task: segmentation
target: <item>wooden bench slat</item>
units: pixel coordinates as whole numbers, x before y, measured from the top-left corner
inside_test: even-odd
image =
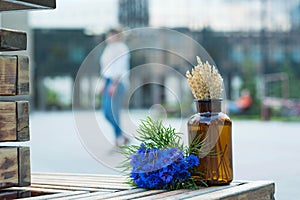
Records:
[[[163,193],[158,194],[144,197],[138,198],[135,199],[137,200],[151,200],[151,199],[155,200],[167,198],[173,196],[184,193],[187,190],[175,190],[173,191],[167,191]]]
[[[173,191],[159,190],[144,190],[146,189],[128,187],[124,188],[118,187],[127,185],[119,181],[124,178],[123,176],[97,175],[86,175],[82,174],[78,175],[74,174],[38,174],[32,173],[33,181],[32,186],[21,188],[19,189],[23,189],[35,191],[46,191],[59,192],[55,194],[49,194],[27,199],[55,199],[59,200],[66,199],[82,199],[86,200],[101,199],[115,199],[119,200],[126,199],[136,199],[140,200],[151,199],[157,200],[158,199],[222,199],[230,200],[235,199],[264,199],[268,200],[274,198],[274,183],[270,182],[260,181],[248,182],[250,181],[233,181],[230,185],[224,186],[218,186],[203,188],[196,190],[177,190]],[[116,182],[110,182],[104,179],[109,179],[116,180]],[[81,193],[75,195],[76,190]]]
[[[62,193],[50,194],[44,195],[33,197],[26,198],[22,198],[22,200],[44,200],[57,199],[63,197],[63,198],[71,196],[75,196],[87,193],[83,191],[75,191],[73,192]]]
[[[121,180],[126,181],[128,177],[124,176],[110,174],[106,175],[107,174],[82,174],[78,173],[74,174],[66,173],[41,173],[33,172],[34,176],[34,177],[51,178],[51,177],[61,179],[67,179],[69,178],[74,179],[83,178],[98,179],[96,180],[102,179],[117,180]]]
[[[14,0],[3,0],[1,1],[0,2],[0,11],[6,11],[19,10],[38,9],[54,9],[56,6],[56,1],[54,0]]]
[[[84,187],[68,186],[64,186],[52,185],[48,185],[38,184],[32,183],[30,186],[30,188],[41,188],[58,189],[70,191],[79,191],[77,190],[84,191],[94,192],[98,191],[109,192],[115,192],[119,190],[109,189],[102,189],[90,187]]]
[[[110,189],[127,190],[132,188],[132,187],[126,184],[118,184],[100,183],[99,184],[95,183],[83,182],[79,180],[72,182],[73,181],[66,182],[50,181],[37,181],[33,179],[32,181],[35,183],[39,184],[52,185],[57,185],[64,186],[64,185],[68,186],[72,185],[73,186],[84,187],[84,186],[97,188],[102,189]]]
[[[255,181],[257,182],[252,182],[245,184],[241,184],[236,187],[227,188],[223,190],[221,190],[206,194],[201,196],[201,198],[206,199],[219,199],[230,200],[234,198],[237,199],[241,199],[241,198],[245,199],[258,200],[263,200],[276,199],[274,198],[275,188],[274,183],[266,181]],[[197,197],[192,197],[194,198],[188,198],[191,200],[195,200],[199,198]]]
[[[158,194],[165,192],[164,190],[146,190],[146,191],[135,193],[129,195],[117,197],[116,197],[111,198],[115,200],[119,200],[134,199],[135,198],[148,196]]]
[[[108,194],[105,194],[101,196],[101,199],[108,199],[122,196],[126,196],[134,193],[137,193],[145,191],[145,189],[137,188],[133,189],[127,190],[124,191],[116,192]]]
[[[13,30],[9,29],[2,29],[1,27],[0,32],[0,51],[13,51],[26,50],[27,46],[27,37],[26,32]],[[5,2],[4,1],[0,1],[0,12],[3,8],[1,4],[5,4]]]
[[[0,55],[0,95],[6,96],[23,95],[28,95],[29,93],[29,78],[30,80],[29,73],[29,60],[27,56],[11,55]]]
[[[102,195],[109,193],[107,192],[91,192],[93,193],[88,193],[79,195],[66,197],[58,198],[55,200],[65,200],[80,199],[90,199],[88,198],[96,199],[100,199],[96,197],[101,197],[102,200]]]
[[[102,178],[96,177],[63,177],[51,177],[53,176],[47,177],[48,176],[36,177],[35,175],[35,180],[45,180],[62,181],[68,181],[79,180],[79,179],[83,181],[96,182],[103,182],[116,183],[120,183],[122,184],[126,182],[128,180],[125,178],[117,178],[101,177]]]
[[[30,185],[30,161],[29,157],[30,153],[29,151],[29,147],[5,147],[1,146],[0,149],[0,188],[4,188],[16,186],[26,186]]]
[[[9,141],[13,142],[20,141],[29,141],[29,102],[27,101],[15,101],[17,102],[9,101],[11,102],[0,101],[0,142]]]
[[[229,188],[234,187],[241,184],[242,183],[234,183],[234,182],[229,185],[222,186],[218,186],[204,187],[203,188],[196,190],[189,190],[180,194],[177,194],[169,198],[164,198],[167,199],[173,199],[175,197],[177,199],[183,199],[190,198],[195,196],[199,196],[204,194],[209,193],[216,191],[223,190],[226,188]]]

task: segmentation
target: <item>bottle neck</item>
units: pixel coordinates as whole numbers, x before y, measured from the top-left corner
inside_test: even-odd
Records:
[[[195,100],[197,111],[198,113],[209,112],[221,112],[221,105],[222,99],[214,99],[198,100],[197,99]]]

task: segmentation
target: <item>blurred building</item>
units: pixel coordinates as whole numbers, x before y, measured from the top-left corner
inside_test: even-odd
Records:
[[[115,8],[111,5],[111,9],[106,11],[105,15],[109,15],[111,19],[107,20],[101,17],[94,19],[98,9],[94,8],[94,13],[90,14],[90,29],[82,27],[84,20],[80,20],[80,27],[73,28],[69,27],[64,28],[66,22],[61,22],[60,28],[46,27],[35,28],[29,31],[27,17],[20,13],[13,17],[3,16],[3,27],[7,24],[14,25],[14,17],[23,17],[24,24],[20,24],[30,35],[29,53],[32,54],[32,68],[34,102],[32,106],[41,109],[62,108],[70,108],[71,102],[71,97],[65,99],[63,104],[58,96],[72,94],[72,86],[80,66],[92,49],[104,40],[104,29],[93,29],[96,20],[102,23],[111,22],[111,25],[116,25],[115,18],[126,28],[144,27],[149,25],[149,0],[119,0],[116,7],[119,11],[114,18],[110,14]],[[215,31],[208,28],[199,28],[191,29],[187,27],[171,28],[191,38],[203,46],[213,59],[223,76],[228,99],[236,98],[237,93],[232,91],[232,80],[239,76],[242,80],[241,87],[250,87],[253,91],[257,89],[255,77],[259,74],[270,74],[285,71],[293,76],[296,80],[300,80],[300,63],[299,16],[300,9],[298,4],[290,11],[292,28],[287,30],[266,29],[263,36],[259,30],[229,31]],[[155,104],[172,105],[177,109],[176,101],[184,102],[187,106],[191,105],[192,97],[190,91],[186,88],[185,71],[189,69],[196,64],[196,57],[199,52],[189,43],[182,42],[174,35],[168,35],[162,30],[154,33],[144,32],[126,35],[126,42],[131,49],[140,44],[152,46],[159,45],[161,49],[150,48],[141,50],[137,49],[131,52],[131,68],[142,69],[143,70],[133,70],[131,76],[131,94],[128,103],[131,108],[145,108]],[[97,66],[89,76],[80,77],[81,86],[73,91],[81,97],[74,103],[84,108],[90,106],[86,104],[94,95],[94,91],[89,88],[96,83],[99,77],[99,57],[101,53],[101,48],[92,57],[90,65]],[[49,90],[47,83],[58,82],[64,86],[68,85],[70,92],[54,91]],[[43,23],[52,18],[48,16],[50,12],[42,18]],[[181,54],[175,54],[165,49],[177,49]],[[74,17],[65,12],[63,16]],[[293,84],[296,92],[298,84]],[[72,24],[77,20],[71,20]],[[297,92],[293,93],[297,98]],[[92,29],[97,32],[90,32]]]
[[[293,7],[291,9],[290,17],[291,21],[292,29],[300,29],[300,2]]]
[[[118,5],[118,19],[120,24],[124,27],[134,28],[139,27],[144,27],[149,26],[149,4],[148,0],[119,0]]]
[[[139,35],[132,34],[127,35],[126,43],[132,50],[141,43],[145,46],[160,46],[162,49],[138,49],[131,52],[131,68],[141,68],[144,70],[133,70],[131,76],[131,85],[133,92],[129,103],[132,108],[141,108],[150,106],[154,104],[164,104],[171,100],[169,98],[168,90],[176,91],[174,95],[178,96],[180,101],[190,101],[186,97],[191,94],[185,93],[188,91],[185,87],[185,72],[196,64],[197,51],[190,43],[183,43],[174,35],[167,35],[163,29],[154,33],[140,32]],[[245,81],[249,80],[257,75],[259,68],[263,69],[264,74],[276,73],[283,71],[286,61],[290,62],[292,71],[294,75],[300,77],[300,41],[298,38],[299,33],[295,31],[287,32],[268,32],[266,45],[268,45],[268,60],[266,66],[262,66],[261,62],[262,56],[261,51],[260,36],[260,32],[216,32],[208,30],[194,31],[182,29],[173,29],[191,37],[205,48],[213,59],[224,78],[227,95],[228,98],[232,98],[231,89],[232,78],[236,76],[240,77]],[[83,60],[95,45],[96,46],[104,37],[94,37],[85,35],[83,30],[35,30],[34,35],[35,45],[34,49],[36,69],[35,74],[36,80],[41,80],[48,76],[69,76],[74,80],[77,72]],[[99,65],[98,61],[101,51],[99,50],[99,54],[94,56],[93,65]],[[164,51],[169,49],[180,51],[180,55]],[[97,80],[99,72],[95,71],[93,79]],[[37,94],[41,95],[43,90],[38,89]]]

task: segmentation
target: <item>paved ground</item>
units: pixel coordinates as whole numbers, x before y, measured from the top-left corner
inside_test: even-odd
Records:
[[[31,142],[27,143],[31,148],[32,172],[63,172],[86,173],[105,173],[116,174],[121,173],[114,168],[122,158],[118,153],[114,152],[112,144],[113,140],[111,128],[98,112],[95,119],[94,113],[80,112],[76,114],[77,117],[75,121],[72,112],[35,112],[31,114]],[[272,180],[276,182],[276,199],[300,199],[300,157],[299,153],[300,139],[300,123],[274,122],[246,121],[234,121],[233,131],[234,155],[234,178],[241,180]],[[137,125],[138,121],[148,114],[146,111],[135,111],[123,114],[124,118],[123,123],[125,127],[125,132],[129,135],[134,133]],[[186,123],[187,119],[168,119],[167,122],[186,133]],[[98,126],[94,126],[96,121]]]

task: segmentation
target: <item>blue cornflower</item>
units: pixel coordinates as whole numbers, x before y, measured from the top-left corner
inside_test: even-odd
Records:
[[[139,187],[146,187],[146,180],[147,176],[144,176],[147,174],[143,173],[131,173],[131,177],[132,177],[134,183]]]
[[[146,187],[152,189],[153,189],[161,187],[162,183],[162,182],[157,172],[154,172],[150,173],[148,177],[145,181],[146,183]]]
[[[190,167],[191,168],[199,165],[199,161],[198,157],[192,154],[190,154],[186,159],[186,160],[188,163]]]
[[[170,165],[166,166],[166,169],[169,171],[174,172],[176,170],[175,167],[176,166],[175,162],[171,163]]]
[[[146,149],[146,145],[142,143],[137,153],[130,156],[130,163],[132,167],[132,171],[131,176],[134,182],[137,186],[142,188],[157,189],[168,188],[172,184],[179,181],[184,181],[190,177],[191,175],[189,171],[192,167],[197,166],[199,163],[198,157],[194,155],[191,155],[185,158],[183,155],[183,152],[176,148],[170,148],[162,150],[156,148],[150,149]]]
[[[173,176],[174,172],[172,171],[170,171],[165,168],[161,170],[160,169],[159,175],[161,179],[164,183],[169,183],[173,180]]]
[[[189,178],[190,178],[191,175],[189,171],[185,170],[183,171],[181,171],[178,176],[178,177],[180,181],[184,181]]]
[[[176,162],[175,167],[178,172],[180,172],[188,169],[188,164],[183,160],[179,162]]]

